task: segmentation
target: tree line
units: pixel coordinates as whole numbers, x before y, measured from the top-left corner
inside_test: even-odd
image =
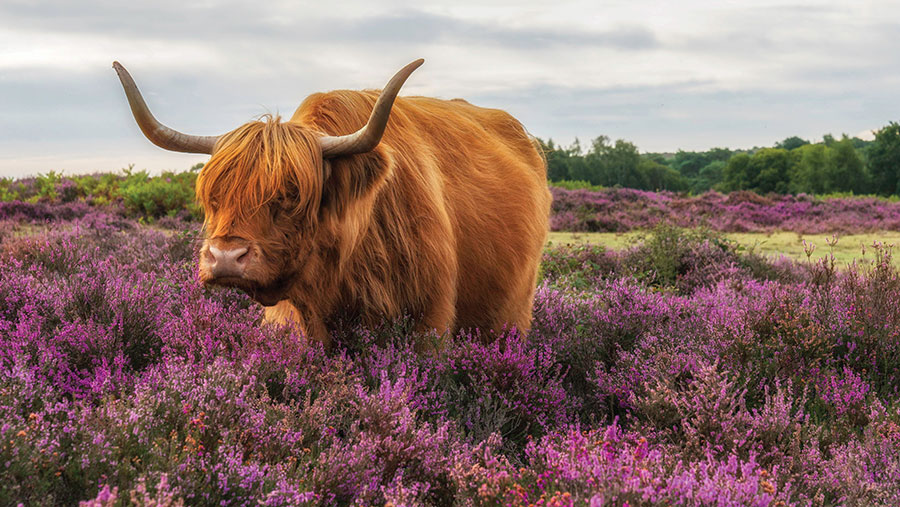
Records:
[[[679,151],[675,154],[641,153],[633,143],[620,139],[614,142],[607,136],[598,137],[585,149],[577,139],[572,146],[563,147],[551,141],[540,141],[547,156],[549,181],[578,181],[601,186],[700,193],[710,190],[723,191],[750,190],[759,193],[808,193],[817,194],[844,193],[890,195],[900,194],[900,124],[892,122],[876,132],[874,140],[866,141],[854,137],[825,135],[822,142],[813,143],[795,136],[787,138],[773,146],[743,150],[716,148],[700,152]]]

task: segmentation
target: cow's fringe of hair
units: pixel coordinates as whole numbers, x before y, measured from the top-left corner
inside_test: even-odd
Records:
[[[303,219],[312,219],[319,207],[322,190],[322,161],[317,134],[291,122],[282,122],[279,116],[264,115],[260,120],[248,123],[223,136],[219,141],[213,156],[198,177],[196,185],[197,198],[206,211],[207,220],[215,215],[215,223],[206,222],[207,232],[212,237],[227,234],[234,221],[244,222],[270,202],[279,198],[291,206],[286,211]]]

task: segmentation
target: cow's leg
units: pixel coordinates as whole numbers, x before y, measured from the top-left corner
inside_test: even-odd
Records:
[[[273,306],[265,307],[265,318],[267,322],[286,325],[293,327],[299,331],[309,340],[321,342],[328,349],[331,344],[331,336],[322,320],[313,316],[306,315],[302,315],[299,309],[289,300],[283,300]]]
[[[456,289],[457,279],[455,267],[451,264],[447,264],[437,278],[436,287],[430,291],[429,300],[421,320],[415,330],[417,334],[422,337],[416,345],[417,351],[435,351],[442,350],[452,337],[456,330],[456,305],[457,293]]]

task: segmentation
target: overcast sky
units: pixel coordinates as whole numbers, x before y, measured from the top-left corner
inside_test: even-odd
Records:
[[[763,0],[731,1],[567,1],[523,0],[491,2],[465,0],[404,2],[303,2],[259,0],[255,2],[190,1],[2,0],[0,7],[0,176],[18,176],[54,170],[72,173],[117,170],[130,164],[153,171],[186,168],[206,157],[165,152],[146,141],[132,119],[111,62],[118,59],[132,73],[156,116],[171,127],[194,134],[220,134],[266,112],[289,116],[308,93],[340,88],[379,88],[403,65],[421,56],[427,60],[405,85],[402,93],[466,99],[474,104],[505,109],[521,120],[533,135],[569,144],[578,136],[585,144],[600,134],[632,141],[643,151],[703,150],[718,146],[736,148],[770,145],[793,134],[814,140],[826,133],[855,135],[900,119],[900,3],[896,0],[779,2]]]

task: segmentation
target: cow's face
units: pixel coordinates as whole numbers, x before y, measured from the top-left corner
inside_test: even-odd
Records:
[[[402,68],[387,84],[372,107],[367,124],[353,132],[363,118],[322,115],[336,130],[354,133],[343,135],[328,135],[308,130],[296,123],[281,123],[278,118],[267,117],[264,121],[251,122],[223,136],[198,136],[181,133],[158,122],[150,112],[130,74],[117,62],[113,63],[137,123],[150,141],[165,149],[182,152],[212,154],[211,158],[198,176],[197,197],[206,212],[205,227],[207,237],[202,248],[199,263],[199,276],[204,283],[241,287],[262,304],[273,305],[283,299],[313,245],[309,239],[316,228],[320,205],[325,198],[332,213],[341,214],[349,200],[365,193],[384,178],[384,156],[373,152],[385,131],[393,103],[403,83],[424,60],[419,59]],[[364,156],[355,171],[335,172],[329,195],[323,195],[323,182],[329,169],[322,159],[331,160],[355,155]]]
[[[200,252],[198,273],[202,283],[240,288],[263,305],[273,305],[284,298],[304,260],[312,248],[312,236],[316,228],[321,189],[322,158],[315,134],[305,132],[302,128],[270,118],[263,122],[252,122],[223,137],[211,159],[202,170],[197,180],[197,197],[204,209],[206,237]]]

